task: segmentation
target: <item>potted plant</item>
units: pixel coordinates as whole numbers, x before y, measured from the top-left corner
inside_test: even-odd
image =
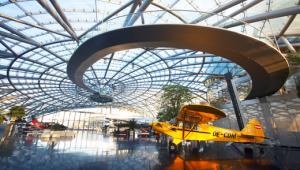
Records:
[[[129,121],[128,124],[129,130],[133,131],[133,140],[135,140],[135,129],[137,128],[137,124],[136,120],[133,119]]]
[[[67,130],[67,127],[61,124],[56,123],[49,128],[53,131],[62,131]]]

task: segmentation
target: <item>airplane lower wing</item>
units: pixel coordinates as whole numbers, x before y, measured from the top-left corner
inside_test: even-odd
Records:
[[[173,139],[173,143],[177,145],[183,141],[179,139]]]

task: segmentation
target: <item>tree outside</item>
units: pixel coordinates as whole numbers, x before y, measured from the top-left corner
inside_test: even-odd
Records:
[[[294,78],[296,86],[297,94],[299,98],[300,96],[300,77],[298,76],[294,77]]]
[[[11,107],[8,113],[8,115],[12,117],[12,118],[16,118],[18,119],[22,118],[25,114],[25,107],[23,106],[15,106]]]
[[[292,52],[287,54],[286,57],[289,63],[290,67],[290,75],[292,75],[297,72],[299,72],[300,68],[300,51],[296,52]],[[297,74],[294,78],[296,86],[297,94],[299,98],[300,96],[300,76],[298,75]]]
[[[0,123],[1,125],[4,121],[4,119],[3,115],[0,115]]]
[[[2,114],[2,116],[0,113],[0,126],[4,121],[8,121],[7,120],[6,116]]]
[[[183,86],[178,84],[173,84],[175,85],[170,85],[162,87],[163,93],[161,97],[161,112],[158,113],[157,119],[160,121],[168,121],[173,118],[176,117],[180,110],[183,105],[187,103],[191,102],[192,98],[192,94],[188,87]]]
[[[287,54],[286,57],[290,66],[290,69],[291,73],[289,74],[292,74],[298,71],[299,71],[300,67],[300,51],[296,52],[292,52]]]

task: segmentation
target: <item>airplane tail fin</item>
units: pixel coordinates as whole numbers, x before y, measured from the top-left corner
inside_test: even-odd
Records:
[[[252,118],[254,119],[250,119],[245,128],[241,131],[243,135],[253,136],[265,138],[265,137],[262,125],[261,125],[260,121],[256,120],[258,119]]]

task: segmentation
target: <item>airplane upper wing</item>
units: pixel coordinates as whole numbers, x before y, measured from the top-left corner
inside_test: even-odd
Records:
[[[226,114],[222,111],[216,108],[209,105],[203,104],[193,104],[191,105],[186,105],[182,107],[177,117],[176,117],[178,121],[184,121],[188,122],[201,124],[218,120],[219,119],[226,117]]]

